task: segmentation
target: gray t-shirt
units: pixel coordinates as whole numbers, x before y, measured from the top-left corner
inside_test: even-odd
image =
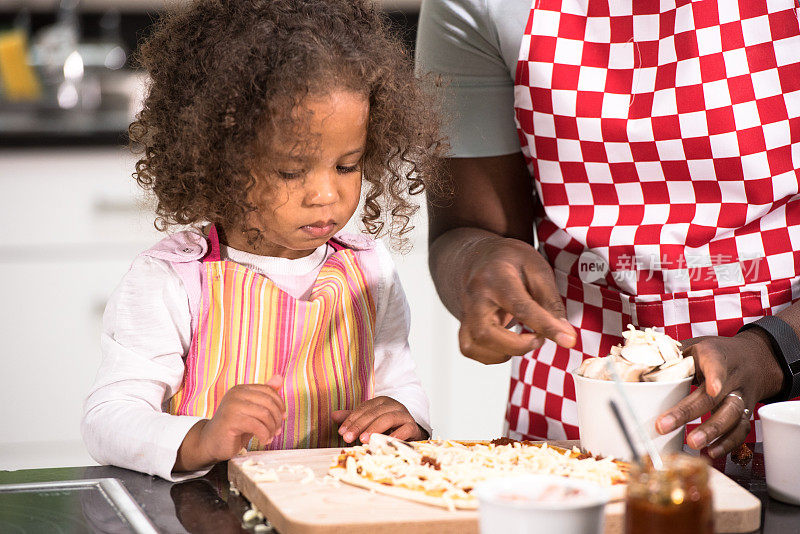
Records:
[[[431,73],[442,76],[447,83],[443,89],[445,130],[451,145],[451,157],[482,157],[509,154],[521,150],[514,120],[514,80],[521,41],[532,4],[530,0],[423,0],[420,13],[417,42],[416,67],[418,74]]]

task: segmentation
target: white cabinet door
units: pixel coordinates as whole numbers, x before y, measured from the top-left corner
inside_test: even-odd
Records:
[[[3,334],[2,357],[3,368],[0,379],[0,469],[92,464],[79,435],[82,403],[98,367],[101,318],[106,301],[136,255],[162,237],[152,226],[153,215],[131,175],[135,159],[128,151],[118,148],[67,148],[0,151],[0,227],[4,230],[0,245],[0,328]]]
[[[6,230],[0,243],[0,258],[8,260],[10,255],[31,254],[34,248],[44,252],[56,250],[69,253],[77,245],[92,245],[90,253],[107,255],[121,242],[137,241],[145,246],[160,238],[153,225],[153,209],[131,175],[134,169],[135,157],[126,150],[119,148],[98,148],[94,149],[37,149],[0,152],[0,227]]]
[[[4,332],[2,353],[3,371],[0,380],[0,422],[2,429],[0,448],[0,468],[43,467],[49,465],[85,465],[92,462],[82,444],[79,425],[82,413],[82,402],[93,380],[100,361],[99,340],[105,303],[129,265],[129,260],[87,260],[57,261],[47,262],[0,262],[0,278],[3,282],[0,311],[0,323]]]

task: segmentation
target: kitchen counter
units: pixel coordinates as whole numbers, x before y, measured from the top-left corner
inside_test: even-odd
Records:
[[[204,477],[178,483],[172,483],[160,478],[116,467],[101,466],[4,471],[0,471],[0,484],[11,484],[90,479],[113,478],[119,479],[158,530],[166,534],[199,533],[240,534],[254,531],[241,526],[243,514],[251,507],[245,498],[230,493],[227,478],[227,463],[220,463]],[[102,500],[81,497],[79,501],[80,510],[70,510],[81,518],[77,522],[68,511],[51,513],[45,519],[61,526],[71,526],[61,531],[76,534],[86,532],[121,533],[129,530],[120,530],[121,524]],[[0,500],[0,531],[2,531],[4,513],[9,511],[9,518],[15,510],[5,510]],[[24,533],[42,532],[36,526],[19,532]],[[41,518],[36,517],[37,526],[45,521]],[[33,504],[35,497],[31,497],[28,502]],[[77,530],[72,525],[79,524]],[[49,532],[59,532],[55,529]]]
[[[231,494],[227,480],[227,464],[218,464],[206,477],[179,483],[171,483],[158,478],[115,467],[89,467],[7,471],[0,472],[0,484],[100,478],[116,478],[120,480],[159,530],[168,533],[247,533],[255,530],[242,527],[242,516],[249,507],[247,500],[240,496]],[[787,534],[800,533],[800,508],[771,499],[767,494],[764,471],[763,455],[758,444],[753,460],[743,466],[737,465],[728,458],[714,462],[715,467],[750,491],[762,501],[762,526],[758,532],[769,534]],[[93,512],[84,506],[83,513],[88,516]]]

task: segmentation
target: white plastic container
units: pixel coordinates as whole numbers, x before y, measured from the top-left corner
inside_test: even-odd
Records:
[[[763,406],[759,409],[758,414],[761,420],[763,436],[763,444],[767,489],[771,497],[784,502],[800,506],[800,401],[786,401]]]
[[[630,449],[620,429],[614,414],[609,405],[609,400],[615,400],[628,429],[636,440],[634,424],[630,418],[614,381],[585,378],[573,372],[576,396],[581,447],[593,454],[628,461],[632,460]],[[684,426],[664,435],[659,434],[655,427],[655,420],[689,393],[692,376],[678,381],[664,382],[622,382],[623,386],[639,420],[659,451],[663,453],[679,452],[682,448],[684,437]]]
[[[479,500],[480,534],[537,534],[541,533],[566,534],[599,534],[603,532],[604,522],[604,508],[608,500],[608,492],[600,486],[584,481],[555,476],[539,475],[525,475],[484,481],[474,490]]]

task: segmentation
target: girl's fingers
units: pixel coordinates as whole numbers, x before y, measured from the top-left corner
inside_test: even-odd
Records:
[[[352,412],[352,410],[336,410],[331,413],[332,420],[338,424],[342,424]]]
[[[284,401],[274,389],[268,386],[251,384],[251,385],[237,387],[237,391],[231,401],[245,401],[262,406],[267,409],[281,413],[285,417],[286,410]]]
[[[243,414],[232,425],[235,432],[240,436],[244,436],[248,434],[256,436],[261,444],[265,444],[270,443],[274,437],[274,432],[269,429],[260,419],[247,414]]]
[[[276,404],[281,411],[285,411],[285,402],[283,398],[277,390],[271,386],[258,384],[253,389],[253,393],[262,397],[271,399],[272,402]]]
[[[409,420],[408,419],[403,411],[396,409],[392,411],[384,413],[374,419],[360,434],[359,438],[362,443],[367,443],[371,434],[376,433],[384,433],[388,430],[400,426]]]
[[[283,385],[283,377],[280,375],[274,375],[264,384],[270,387],[277,391],[280,391]]]
[[[700,449],[732,430],[741,422],[743,415],[743,411],[745,407],[741,399],[735,396],[725,396],[722,401],[716,408],[710,418],[687,435],[687,444],[694,449]]]
[[[286,419],[287,415],[285,408],[282,402],[278,402],[275,398],[270,398],[258,397],[254,399],[248,399],[245,401],[259,408],[259,413],[264,414],[263,417],[267,417],[267,414],[276,421],[276,426],[278,427],[282,426],[284,420]]]
[[[418,430],[416,422],[409,422],[400,426],[391,433],[391,437],[403,440],[408,440],[415,436]]]
[[[246,400],[242,400],[232,409],[233,417],[240,415],[252,417],[258,420],[274,433],[283,426],[283,417],[281,412],[273,405],[267,406]]]
[[[364,434],[366,428],[368,428],[371,423],[385,414],[390,412],[393,408],[385,406],[380,407],[380,409],[372,410],[364,414],[350,426],[347,427],[346,431],[342,435],[345,441],[349,443],[353,442]]]
[[[349,415],[346,418],[340,425],[339,431],[340,435],[342,434],[358,420],[365,412],[374,408],[382,404],[383,400],[380,397],[371,399],[361,404],[356,408],[350,411]]]
[[[391,410],[392,406],[388,403],[384,397],[377,397],[362,404],[352,412],[344,422],[340,425],[339,434],[343,436],[344,440],[349,443],[355,440],[357,437],[370,422],[383,413]]]
[[[723,456],[732,450],[744,441],[750,431],[751,427],[749,419],[742,417],[736,427],[726,435],[722,437],[712,444],[708,451],[709,457],[716,458]]]

